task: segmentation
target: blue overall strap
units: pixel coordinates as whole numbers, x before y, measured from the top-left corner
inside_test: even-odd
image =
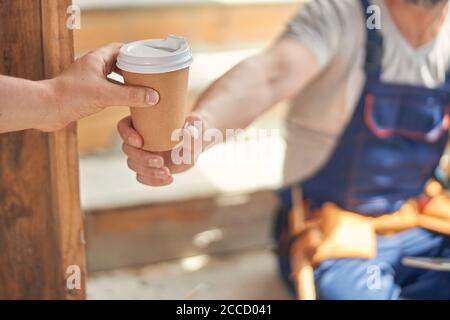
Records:
[[[368,24],[369,19],[372,19],[372,13],[369,9],[370,5],[369,0],[361,0],[365,18],[365,22],[367,29],[366,52],[365,66],[366,72],[370,73],[378,77],[381,75],[383,54],[383,38],[379,31]]]
[[[449,87],[450,89],[450,65],[449,67],[446,74],[446,83],[447,87]]]

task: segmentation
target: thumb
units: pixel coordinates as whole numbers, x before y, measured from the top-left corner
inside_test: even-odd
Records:
[[[104,105],[107,106],[118,106],[141,107],[147,107],[156,105],[159,101],[159,95],[157,91],[151,88],[135,86],[114,84],[108,83],[104,92],[105,92]]]

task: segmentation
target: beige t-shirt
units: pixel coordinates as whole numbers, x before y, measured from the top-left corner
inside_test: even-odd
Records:
[[[302,5],[294,18],[290,21],[285,36],[295,38],[312,51],[321,67],[321,74],[292,100],[286,124],[287,149],[285,157],[284,178],[286,184],[302,180],[312,175],[324,165],[333,150],[340,135],[351,117],[360,97],[365,81],[364,65],[366,36],[366,20],[360,0],[313,0]],[[383,64],[382,80],[388,82],[419,85],[433,88],[445,82],[445,75],[450,65],[450,14],[448,14],[439,34],[429,43],[416,49],[410,46],[401,34],[392,20],[383,0],[372,0],[372,5],[377,5],[380,11],[381,33],[384,37],[385,49]]]

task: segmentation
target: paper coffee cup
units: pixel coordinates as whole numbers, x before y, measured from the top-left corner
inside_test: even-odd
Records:
[[[165,39],[151,39],[128,43],[121,48],[117,61],[117,67],[122,70],[124,80],[126,84],[150,87],[159,92],[159,101],[157,105],[147,108],[134,108],[130,106],[133,127],[140,133],[144,140],[143,149],[154,152],[171,150],[180,143],[179,139],[172,140],[172,134],[176,129],[180,129],[184,124],[186,113],[189,67],[193,60],[191,51],[186,40],[175,36],[170,36]]]

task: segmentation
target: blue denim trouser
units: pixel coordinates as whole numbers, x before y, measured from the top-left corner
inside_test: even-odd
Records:
[[[450,300],[450,272],[433,271],[406,267],[401,264],[401,259],[406,256],[419,257],[445,257],[450,258],[450,237],[416,228],[391,236],[377,236],[377,256],[372,259],[340,259],[326,260],[319,264],[315,270],[315,277],[317,294],[320,299],[335,300],[348,299],[379,300],[408,299],[437,299]],[[283,254],[279,256],[280,268],[282,276],[292,290],[293,286],[290,280],[290,264],[288,255]],[[281,227],[278,220],[277,226]]]

